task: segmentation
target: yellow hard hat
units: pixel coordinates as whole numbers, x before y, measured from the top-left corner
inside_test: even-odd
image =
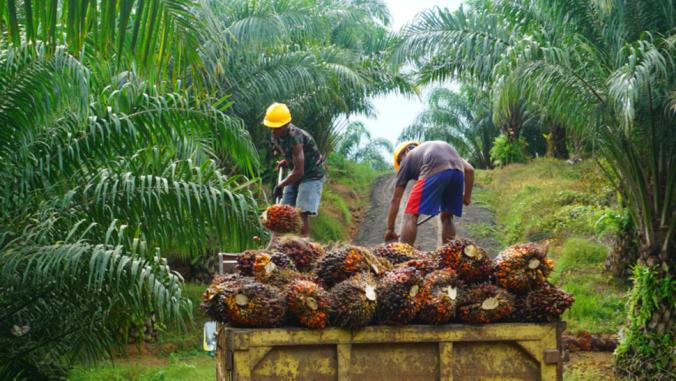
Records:
[[[411,145],[419,146],[421,142],[415,141],[407,141],[399,144],[394,151],[394,167],[396,171],[398,171],[400,166],[399,157],[402,152],[408,147]]]
[[[290,112],[288,108],[285,104],[279,103],[274,103],[268,107],[263,123],[266,127],[273,128],[278,128],[283,126],[291,122],[292,118]]]

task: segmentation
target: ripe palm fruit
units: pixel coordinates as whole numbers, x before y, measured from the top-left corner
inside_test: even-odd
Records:
[[[253,276],[254,265],[256,257],[258,251],[253,250],[249,250],[238,254],[236,262],[236,268],[242,276]]]
[[[361,328],[369,324],[373,319],[375,315],[377,306],[377,282],[373,276],[367,273],[360,273],[336,285],[330,290],[329,295],[331,306],[331,316],[330,320],[332,325],[339,327],[355,329]]]
[[[253,282],[253,279],[248,277],[241,277],[235,274],[228,274],[224,275],[219,275],[215,276],[212,282],[202,295],[202,302],[199,307],[209,316],[214,320],[221,322],[227,322],[227,316],[223,299],[224,294],[247,283]]]
[[[406,243],[392,242],[380,245],[373,249],[373,254],[379,257],[384,258],[394,265],[414,259],[419,256],[419,252],[412,246]]]
[[[360,272],[371,272],[378,276],[386,271],[387,262],[374,256],[366,249],[362,247],[349,245],[332,251],[320,259],[315,270],[317,277],[323,285],[329,288],[342,281]]]
[[[268,207],[261,217],[261,223],[272,232],[280,234],[295,233],[299,233],[301,228],[301,221],[299,209],[288,205],[277,204]]]
[[[271,260],[278,268],[295,270],[295,266],[289,257],[285,254],[281,252],[276,252],[271,255]]]
[[[321,245],[300,237],[289,235],[281,237],[272,245],[272,251],[279,252],[286,254],[293,262],[297,270],[303,272],[310,272],[318,259],[326,254]]]
[[[422,256],[418,258],[406,261],[395,266],[397,268],[408,267],[412,267],[418,270],[421,274],[422,277],[428,274],[437,270],[437,263],[430,257]]]
[[[461,280],[467,283],[477,283],[489,280],[494,271],[495,267],[493,260],[487,254],[485,250],[481,248],[473,241],[465,239],[455,239],[450,242],[432,254],[440,268],[452,268],[456,271]]]
[[[423,279],[418,270],[412,267],[399,267],[389,272],[384,276],[378,289],[378,299],[377,318],[380,323],[388,325],[404,325],[414,320],[419,312],[421,305],[421,299],[419,293]]]
[[[255,282],[251,282],[232,289],[224,295],[224,299],[228,320],[233,326],[240,327],[264,328],[265,327],[278,327],[284,324],[286,317],[287,308],[283,294],[275,287]]]
[[[513,245],[502,251],[496,259],[496,267],[495,276],[498,285],[514,293],[523,294],[541,287],[546,281],[547,276],[553,271],[553,263],[550,259],[546,258],[546,251],[536,244],[530,243]]]
[[[559,316],[574,303],[574,296],[547,282],[542,287],[518,298],[516,305],[517,310],[514,313],[514,318],[526,322],[541,322],[558,320]]]
[[[429,324],[445,324],[455,317],[458,302],[462,296],[463,281],[459,280],[454,270],[447,268],[432,272],[425,277],[420,293],[420,297],[422,303],[418,318],[422,323]]]
[[[327,327],[330,314],[330,307],[331,305],[328,293],[322,288],[314,282],[306,280],[295,280],[290,283],[287,288],[286,299],[289,310],[298,320],[305,327],[316,329],[322,329]]]
[[[507,291],[492,284],[484,283],[472,287],[466,290],[460,302],[458,310],[458,318],[464,322],[474,324],[484,324],[499,321],[510,317],[514,309],[515,299],[513,295]]]

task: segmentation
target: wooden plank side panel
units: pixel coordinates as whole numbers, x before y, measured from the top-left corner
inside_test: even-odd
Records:
[[[307,380],[327,381],[430,380],[456,381],[467,380],[537,380],[554,381],[561,378],[561,365],[545,361],[545,351],[559,348],[557,337],[560,333],[556,324],[510,324],[477,326],[464,325],[387,327],[376,326],[357,331],[351,331],[332,328],[320,331],[301,329],[237,329],[220,327],[218,344],[218,381],[230,381],[226,358],[227,348],[233,353],[232,370],[235,374],[231,381],[276,380],[284,381]]]

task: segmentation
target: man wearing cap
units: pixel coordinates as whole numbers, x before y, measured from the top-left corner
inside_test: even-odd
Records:
[[[399,144],[394,152],[394,166],[397,173],[395,188],[389,209],[385,237],[385,241],[395,240],[400,238],[394,231],[396,218],[407,183],[411,180],[417,180],[410,194],[405,211],[404,222],[401,232],[401,242],[413,245],[416,239],[418,218],[420,214],[432,216],[440,214],[442,225],[442,242],[447,243],[455,237],[455,227],[453,223],[453,215],[461,218],[463,205],[470,205],[474,179],[474,169],[466,160],[462,159],[454,148],[446,142],[440,141],[433,141],[421,143],[414,141],[410,141]]]
[[[302,224],[301,234],[306,237],[309,233],[309,216],[317,214],[320,202],[323,185],[325,178],[324,160],[313,137],[304,130],[295,126],[291,123],[292,117],[286,104],[274,103],[267,109],[263,124],[271,130],[273,144],[285,158],[277,162],[276,169],[292,167],[292,169],[288,176],[275,186],[273,193],[275,198],[282,197],[282,203],[300,208]]]

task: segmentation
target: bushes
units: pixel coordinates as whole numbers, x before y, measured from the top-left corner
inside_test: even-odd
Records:
[[[494,144],[490,151],[490,156],[493,163],[497,166],[504,166],[513,163],[525,163],[528,159],[526,152],[527,144],[524,138],[520,138],[514,142],[509,141],[505,134],[499,136],[495,139]]]

